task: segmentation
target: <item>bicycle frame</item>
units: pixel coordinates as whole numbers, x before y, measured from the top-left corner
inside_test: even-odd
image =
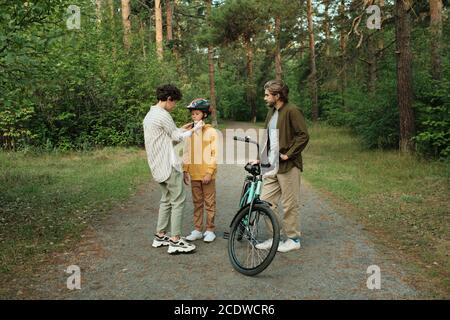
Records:
[[[252,208],[255,203],[259,203],[264,204],[270,207],[273,206],[269,202],[263,201],[259,198],[261,194],[262,188],[262,174],[252,175],[251,178],[250,185],[240,198],[239,203],[239,209],[235,216],[232,220],[230,226],[234,221],[236,216],[243,210],[248,207],[250,207],[248,212],[252,212]],[[251,140],[250,137],[240,138],[235,136],[233,140],[241,141],[254,144],[257,146],[257,153],[259,156],[259,144],[256,142]],[[270,164],[264,164],[258,163],[259,169],[259,173],[261,173],[261,167],[270,167]]]

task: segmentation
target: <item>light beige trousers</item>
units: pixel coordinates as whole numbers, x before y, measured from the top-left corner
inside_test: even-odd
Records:
[[[282,234],[293,239],[301,237],[299,214],[299,205],[300,183],[301,178],[300,171],[297,167],[294,167],[285,173],[268,176],[263,178],[263,185],[261,199],[271,203],[273,211],[278,215]],[[284,212],[283,218],[281,217],[278,206],[280,199]]]

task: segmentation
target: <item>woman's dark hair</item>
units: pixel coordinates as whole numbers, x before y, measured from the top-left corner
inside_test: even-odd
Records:
[[[182,97],[182,93],[181,92],[176,86],[170,84],[166,84],[158,87],[157,86],[156,92],[156,96],[159,102],[160,101],[166,101],[169,97],[174,101],[180,101]]]
[[[265,84],[264,89],[269,91],[271,95],[275,95],[279,94],[281,100],[286,103],[288,102],[289,89],[288,87],[283,81],[279,80],[273,80],[269,81]]]

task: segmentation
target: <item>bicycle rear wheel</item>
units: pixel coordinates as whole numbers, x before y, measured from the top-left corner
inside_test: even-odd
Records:
[[[252,207],[251,214],[248,208],[242,211],[236,218],[231,226],[228,245],[228,252],[230,260],[234,268],[239,272],[245,275],[252,276],[260,273],[268,267],[276,254],[280,237],[279,223],[274,213],[267,205],[257,204]],[[254,246],[272,238],[273,238],[272,245],[266,249],[259,249]]]

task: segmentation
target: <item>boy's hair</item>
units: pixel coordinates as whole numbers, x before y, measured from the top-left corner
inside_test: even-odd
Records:
[[[156,92],[156,96],[159,102],[160,101],[166,101],[170,97],[172,101],[180,101],[182,97],[182,93],[181,92],[176,86],[170,84],[166,84],[158,87],[157,86]]]
[[[283,81],[279,80],[270,80],[265,84],[264,89],[264,90],[268,90],[272,95],[279,95],[280,99],[281,100],[286,103],[288,102],[289,89],[288,87]]]

